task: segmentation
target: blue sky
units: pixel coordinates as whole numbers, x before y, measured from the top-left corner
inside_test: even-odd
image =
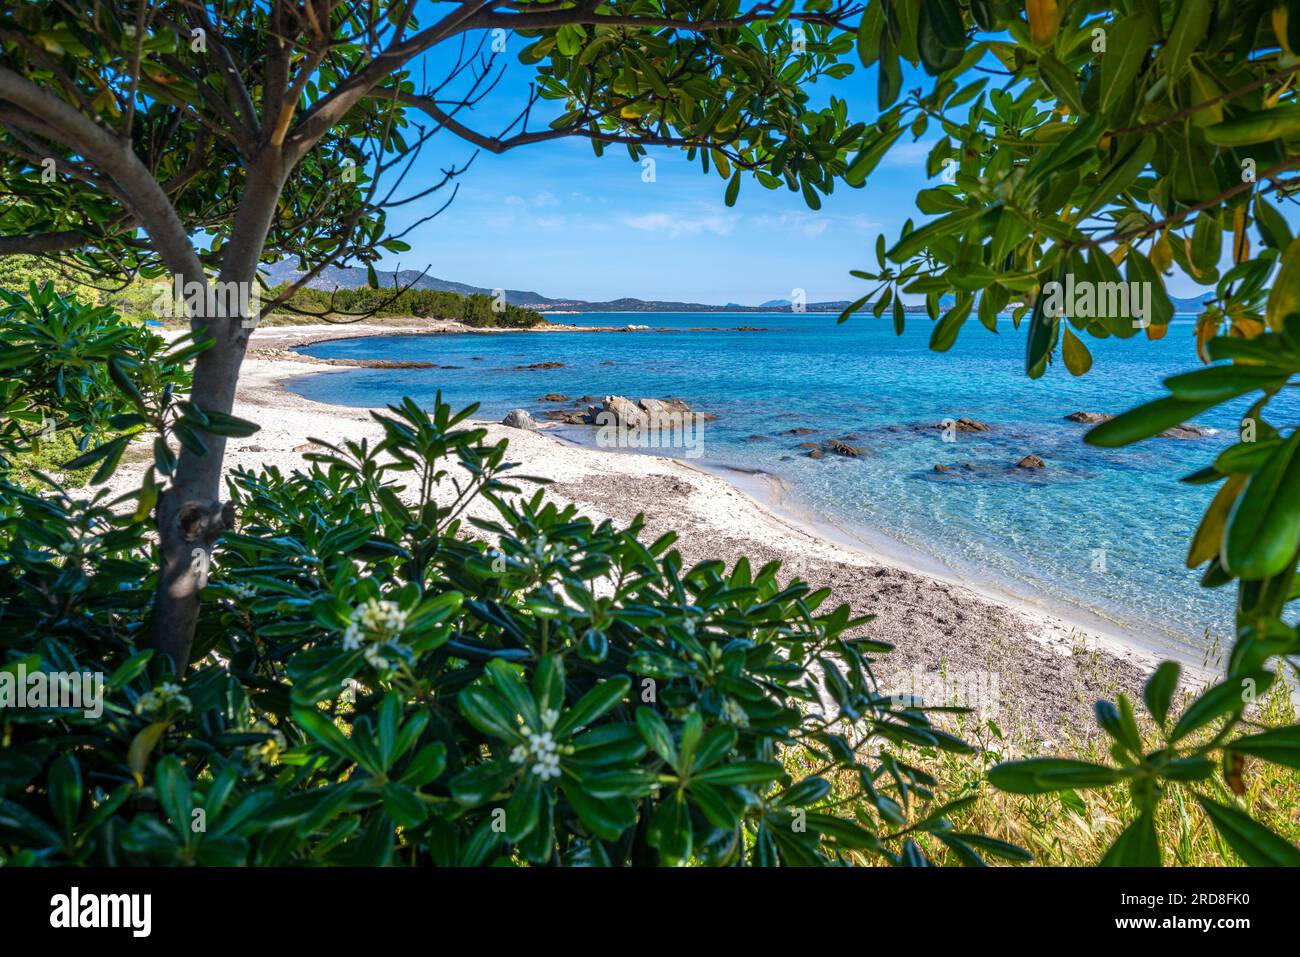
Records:
[[[457,198],[441,215],[406,235],[411,251],[385,257],[383,268],[427,268],[431,276],[492,288],[508,288],[597,301],[620,297],[754,305],[804,290],[809,302],[857,298],[869,290],[867,284],[848,275],[851,269],[873,269],[875,237],[882,231],[891,242],[907,218],[917,216],[913,197],[928,184],[923,162],[936,137],[931,132],[914,144],[906,135],[873,173],[866,187],[854,190],[840,183],[817,212],[808,209],[798,193],[767,190],[745,179],[735,208],[723,204],[724,181],[670,148],[653,148],[655,182],[643,182],[641,165],[616,146],[598,158],[584,139],[557,140],[522,147],[500,156],[481,151],[459,183]],[[519,64],[516,56],[528,40],[511,35],[498,63],[506,66],[504,79],[484,102],[457,117],[483,134],[498,135],[525,103],[533,68]],[[875,70],[863,70],[851,53],[856,72],[841,81],[824,80],[812,91],[814,103],[825,103],[832,94],[848,101],[851,118],[870,122],[876,117]],[[444,130],[431,140],[404,185],[413,191],[441,177],[441,169],[469,160],[475,148]],[[431,211],[430,201],[390,213],[390,225],[399,228]],[[1170,281],[1170,292],[1188,297],[1204,290],[1180,275]],[[543,100],[529,127],[540,130],[556,110]],[[906,89],[929,81],[917,72],[904,78]],[[428,76],[439,77],[431,57]]]
[[[744,180],[736,207],[723,203],[725,181],[670,148],[652,148],[655,182],[643,182],[641,164],[630,159],[623,147],[611,147],[598,159],[585,139],[533,143],[500,156],[481,151],[459,183],[457,198],[444,213],[404,237],[413,249],[384,259],[384,268],[428,268],[431,275],[484,287],[531,290],[547,296],[601,300],[622,297],[752,305],[774,299],[789,299],[796,288],[805,290],[808,302],[857,298],[867,290],[849,271],[874,266],[874,239],[882,230],[891,238],[914,211],[913,198],[925,181],[924,160],[933,139],[914,145],[902,140],[862,190],[839,184],[817,212],[809,210],[798,193],[764,189],[754,180]],[[506,65],[506,76],[485,102],[457,118],[483,133],[497,135],[526,102],[533,68],[517,63],[518,52],[530,41],[511,35],[497,63]],[[445,166],[466,162],[475,149],[446,130],[431,140],[404,186],[412,190],[439,178]],[[868,121],[876,117],[874,71],[866,71],[859,69],[843,81],[822,81],[813,92],[814,103],[825,103],[832,94],[849,100],[851,117]],[[390,214],[390,224],[399,227],[430,212],[427,202],[421,209],[402,209]],[[554,108],[542,101],[529,129],[543,129]],[[434,51],[427,75],[438,78],[434,63],[446,58],[446,51]]]

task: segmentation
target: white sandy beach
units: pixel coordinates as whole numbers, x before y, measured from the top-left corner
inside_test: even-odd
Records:
[[[996,681],[998,709],[991,715],[1003,729],[1014,728],[1051,742],[1063,734],[1077,737],[1093,733],[1092,703],[1121,689],[1140,694],[1141,683],[1160,658],[1154,652],[1101,629],[1074,623],[975,582],[946,579],[905,560],[836,535],[774,504],[776,490],[752,479],[738,485],[679,460],[645,454],[629,454],[580,446],[545,433],[486,423],[490,441],[509,438],[511,461],[521,462],[521,472],[551,479],[547,495],[576,505],[589,517],[627,523],[640,511],[646,515],[648,541],[671,529],[681,533],[676,545],[688,562],[718,557],[729,563],[746,554],[755,568],[773,559],[812,585],[833,587],[832,605],[847,601],[856,614],[876,614],[866,633],[895,645],[895,652],[881,659],[878,670],[885,690],[909,693],[919,672],[931,690],[944,675],[949,683],[975,674]],[[330,338],[393,333],[392,326],[295,326],[258,329],[243,372],[234,413],[262,426],[254,436],[229,441],[226,468],[301,468],[312,437],[332,442],[382,437],[368,410],[316,403],[284,390],[286,381],[312,372],[338,373],[338,367],[282,352],[293,345]],[[127,464],[112,481],[123,491],[132,485],[141,467]],[[1206,670],[1185,667],[1189,678],[1205,679]],[[488,502],[480,502],[480,515],[487,517]]]

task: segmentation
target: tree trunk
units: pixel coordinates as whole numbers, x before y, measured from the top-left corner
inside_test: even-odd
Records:
[[[207,451],[200,455],[182,447],[171,486],[160,495],[155,515],[159,535],[160,565],[151,629],[151,645],[156,651],[171,658],[177,675],[183,674],[189,662],[199,610],[200,592],[205,584],[213,546],[222,533],[236,524],[232,506],[219,500],[226,438],[197,429]],[[255,283],[258,264],[288,170],[279,148],[268,148],[248,168],[247,185],[227,243],[219,283]],[[240,370],[257,315],[205,315],[192,323],[196,329],[205,327],[216,343],[196,358],[190,399],[199,409],[229,414],[233,407]]]
[[[171,486],[159,496],[156,514],[159,535],[160,565],[152,623],[152,646],[161,653],[171,657],[178,676],[186,669],[199,609],[199,594],[205,583],[213,545],[222,532],[234,524],[233,510],[220,502],[220,485],[226,438],[202,432],[207,452],[201,455],[182,448]],[[202,409],[229,413],[233,405],[237,382],[247,343],[246,333],[243,337],[219,337],[216,345],[198,357],[195,364],[192,399]]]

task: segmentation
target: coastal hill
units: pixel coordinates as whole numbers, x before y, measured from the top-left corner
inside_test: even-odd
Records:
[[[745,306],[734,303],[720,304],[651,300],[627,297],[606,301],[591,301],[573,298],[548,297],[533,291],[504,289],[506,301],[511,305],[547,312],[627,312],[631,313],[684,312],[758,312],[791,311],[791,301],[787,299],[768,300],[756,306]],[[375,270],[382,288],[409,288],[451,292],[467,296],[476,294],[493,295],[495,290],[431,276],[418,270],[407,269],[396,271]],[[368,269],[358,266],[346,267],[330,266],[306,284],[308,288],[326,291],[362,288],[369,284]],[[272,286],[297,280],[302,274],[291,260],[283,260],[265,269],[267,281]],[[807,302],[804,311],[812,313],[839,313],[851,304],[849,300]],[[1206,297],[1186,298],[1171,296],[1176,313],[1199,312]],[[908,312],[924,312],[924,305],[917,304],[906,307]],[[949,294],[940,299],[945,307],[952,305],[955,299]]]

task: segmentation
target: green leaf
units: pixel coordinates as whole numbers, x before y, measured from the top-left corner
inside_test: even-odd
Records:
[[[70,834],[76,821],[83,796],[83,791],[80,767],[75,758],[67,754],[57,757],[50,768],[47,779],[47,787],[51,808],[55,818],[66,834]]]
[[[1278,141],[1300,132],[1300,106],[1282,105],[1267,109],[1245,113],[1207,127],[1204,132],[1207,140],[1214,145],[1229,147],[1238,147]]]
[[[1107,48],[1102,57],[1100,73],[1100,96],[1099,105],[1101,113],[1111,116],[1114,109],[1132,91],[1146,55],[1152,46],[1151,23],[1145,13],[1137,13],[1112,22],[1106,26]]]
[[[332,723],[328,717],[314,708],[295,706],[292,711],[294,721],[305,733],[334,754],[372,771],[379,769],[367,767],[368,763],[359,749]]]
[[[1068,105],[1072,113],[1079,115],[1085,112],[1076,75],[1050,52],[1042,55],[1038,61],[1039,72],[1044,84],[1055,97]]]
[[[1176,6],[1175,17],[1160,56],[1166,73],[1172,78],[1178,77],[1187,64],[1191,54],[1206,36],[1213,5],[1209,0],[1181,0]]]
[[[636,722],[639,733],[648,746],[653,750],[674,769],[678,769],[678,756],[669,728],[662,718],[652,709],[643,705],[636,711]]]
[[[1060,317],[1047,315],[1047,301],[1049,297],[1041,289],[1035,300],[1026,341],[1026,353],[1025,366],[1027,374],[1032,378],[1039,378],[1045,370],[1047,360],[1055,345],[1059,334]]]
[[[1300,849],[1257,822],[1237,808],[1219,804],[1197,794],[1196,799],[1227,843],[1250,866],[1278,866],[1295,867],[1300,866]]]
[[[1167,739],[1171,744],[1226,714],[1241,712],[1251,700],[1256,700],[1265,693],[1275,677],[1269,672],[1255,672],[1229,678],[1205,691],[1190,705],[1175,724]]]
[[[636,824],[636,807],[630,799],[618,797],[597,799],[588,794],[575,779],[568,777],[563,784],[563,792],[584,825],[601,840],[617,841],[624,832]]]
[[[1167,717],[1180,676],[1180,666],[1177,662],[1167,661],[1161,663],[1144,685],[1143,697],[1148,710],[1157,723],[1163,725]]]
[[[956,341],[961,329],[972,310],[974,299],[970,294],[962,294],[955,305],[936,323],[929,344],[931,351],[946,352]]]
[[[1085,344],[1075,336],[1068,326],[1063,326],[1062,356],[1067,369],[1073,376],[1081,376],[1087,373],[1092,365],[1092,357]]]
[[[445,771],[447,748],[443,742],[433,742],[420,749],[411,761],[401,779],[401,783],[417,789],[437,779]]]
[[[693,848],[693,837],[689,811],[682,791],[673,791],[665,795],[653,814],[647,832],[648,843],[659,851],[661,862],[668,866],[678,866],[688,862]]]
[[[1153,816],[1149,813],[1142,813],[1125,828],[1107,851],[1100,862],[1101,867],[1159,867],[1162,863]]]
[[[185,769],[174,755],[167,755],[159,760],[155,773],[155,790],[158,801],[169,818],[174,829],[187,840],[192,836],[191,815],[193,807],[190,782]]]
[[[1283,254],[1280,268],[1274,280],[1268,300],[1265,314],[1266,322],[1270,329],[1279,331],[1283,329],[1285,319],[1292,314],[1300,313],[1300,238],[1296,238],[1289,243]]]
[[[719,785],[755,785],[777,780],[785,773],[781,763],[751,760],[720,765],[694,774],[690,780]]]
[[[428,810],[413,789],[390,781],[381,788],[381,795],[384,809],[395,822],[405,827],[413,828],[422,824],[428,816]]]
[[[590,724],[625,700],[631,688],[631,682],[625,675],[601,682],[591,689],[568,711],[562,714],[553,731],[556,738],[568,737]]]
[[[453,778],[450,784],[450,790],[454,799],[463,806],[475,807],[483,804],[490,800],[506,786],[518,770],[516,766],[504,760],[497,759],[485,762],[470,768]]]
[[[738,169],[732,176],[728,183],[725,191],[724,200],[726,206],[730,207],[734,206],[737,200],[741,182],[741,173]]]
[[[920,253],[931,243],[940,238],[961,233],[992,210],[998,210],[998,207],[972,207],[958,211],[926,224],[903,237],[888,251],[887,258],[896,263],[903,263]]]
[[[1037,758],[1002,763],[989,770],[988,781],[999,789],[1013,793],[1032,794],[1066,789],[1100,787],[1111,785],[1121,779],[1119,772],[1112,768],[1076,760],[1055,758]]]
[[[1243,737],[1230,741],[1227,746],[1228,750],[1251,755],[1273,763],[1294,768],[1300,768],[1300,725],[1290,725]]]
[[[1168,397],[1153,401],[1096,426],[1085,435],[1085,442],[1091,445],[1110,448],[1126,445],[1155,435],[1165,430],[1183,423],[1218,403],[1214,400],[1186,400]]]
[[[1272,453],[1262,467],[1250,477],[1228,516],[1221,560],[1228,570],[1242,579],[1252,580],[1270,577],[1279,573],[1294,561],[1300,545],[1300,430],[1296,430],[1291,437]]]

